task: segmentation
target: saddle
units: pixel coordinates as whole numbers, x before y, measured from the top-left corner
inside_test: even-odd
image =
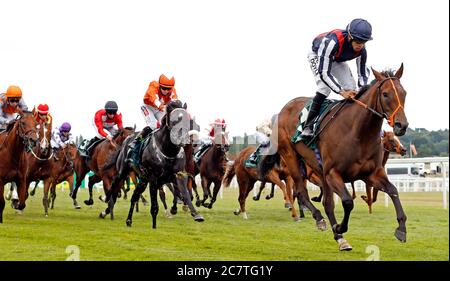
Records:
[[[313,127],[314,137],[317,133],[317,130],[320,126],[321,123],[324,118],[336,105],[341,103],[341,100],[330,100],[326,99],[322,104],[318,115],[313,121]],[[295,134],[291,137],[291,141],[294,143],[304,140],[301,135],[302,131],[308,115],[310,108],[311,108],[312,100],[309,100],[305,105],[303,109],[299,114],[299,119],[297,127]],[[310,148],[313,149],[317,146],[315,141],[310,144]]]

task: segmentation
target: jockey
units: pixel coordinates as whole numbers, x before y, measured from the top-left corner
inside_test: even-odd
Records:
[[[53,149],[65,148],[68,144],[73,143],[74,143],[74,139],[71,133],[70,134],[71,129],[71,125],[67,122],[64,122],[61,126],[52,132],[52,134],[51,145]]]
[[[367,53],[365,47],[366,42],[372,40],[372,28],[369,22],[363,19],[358,18],[353,20],[347,25],[346,30],[336,29],[332,31],[318,35],[313,41],[311,51],[308,55],[308,59],[318,87],[310,109],[302,135],[304,137],[311,137],[313,134],[313,120],[318,116],[322,103],[330,93],[332,91],[341,95],[347,99],[352,99],[356,94],[356,84],[349,67],[345,61],[356,59],[358,75],[358,86],[361,87],[367,84],[368,81],[369,71],[366,67]]]
[[[21,89],[17,86],[8,86],[6,93],[0,94],[0,131],[6,128],[9,122],[16,119],[19,110],[25,111],[29,109],[28,108],[23,99]],[[14,206],[14,202],[18,202],[17,184],[13,181],[9,190],[6,196],[7,201],[8,200],[12,199],[11,206]]]
[[[134,168],[136,170],[139,161],[138,156],[138,152],[135,148],[138,143],[140,144],[151,132],[160,126],[160,122],[165,113],[165,107],[170,101],[178,99],[175,87],[175,77],[168,78],[163,74],[161,74],[158,81],[152,81],[149,86],[144,96],[143,101],[144,104],[141,106],[141,110],[147,125],[136,137],[129,145],[126,161],[130,163]]]
[[[37,123],[43,123],[46,125],[50,124],[52,121],[52,117],[49,113],[49,106],[46,104],[39,104],[34,114],[34,117]]]
[[[17,86],[9,86],[5,93],[0,94],[0,130],[6,129],[8,123],[16,118],[18,110],[26,111],[28,108],[24,101],[22,97],[22,93],[21,89]]]
[[[271,119],[266,119],[256,127],[256,131],[255,134],[256,140],[259,144],[256,150],[250,155],[248,159],[248,163],[253,166],[257,166],[257,158],[260,153],[261,149],[263,149],[269,147],[270,143],[270,137],[272,133]]]
[[[81,155],[85,157],[89,157],[89,152],[92,146],[100,140],[105,139],[109,140],[111,142],[113,141],[113,137],[119,130],[123,128],[122,118],[122,114],[118,112],[118,104],[114,101],[109,101],[105,104],[104,109],[98,110],[95,114],[93,122],[96,132],[96,137],[92,138],[82,151]]]
[[[200,148],[198,150],[195,154],[194,159],[197,164],[203,155],[207,150],[213,143],[216,134],[219,134],[223,132],[226,132],[227,126],[227,125],[224,119],[217,118],[214,122],[209,124],[208,128],[205,128],[207,132],[207,137],[202,139],[201,142]]]

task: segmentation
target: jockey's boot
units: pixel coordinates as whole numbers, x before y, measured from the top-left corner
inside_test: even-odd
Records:
[[[199,161],[204,153],[210,145],[208,144],[202,143],[198,151],[195,153],[194,158],[195,163],[199,164]]]
[[[143,141],[153,130],[148,126],[147,126],[143,128],[143,129],[136,137],[133,141],[129,143],[127,155],[126,162],[131,164],[132,167],[136,172],[140,173],[139,164],[139,151],[140,146]]]
[[[313,122],[314,120],[319,114],[321,106],[326,97],[326,96],[318,92],[317,92],[315,97],[313,99],[308,115],[306,122],[301,135],[303,137],[312,137],[314,132],[313,131]]]
[[[80,156],[85,157],[89,159],[90,157],[90,150],[92,146],[95,142],[99,140],[99,138],[95,137],[89,140],[89,141],[84,148],[80,150]]]

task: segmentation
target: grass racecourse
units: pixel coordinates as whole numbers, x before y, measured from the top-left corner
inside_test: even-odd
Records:
[[[19,214],[6,203],[4,214],[4,223],[0,225],[0,260],[50,260],[63,261],[68,259],[93,260],[200,260],[227,261],[231,260],[258,261],[348,260],[363,261],[368,259],[421,261],[449,260],[449,212],[442,207],[442,193],[401,193],[400,197],[407,216],[407,243],[400,243],[394,236],[394,231],[397,226],[395,211],[391,202],[385,207],[383,193],[373,208],[373,214],[369,215],[367,206],[360,198],[360,192],[350,219],[349,230],[345,237],[353,247],[353,252],[340,252],[329,228],[324,232],[317,230],[309,212],[301,222],[294,222],[285,208],[279,189],[274,199],[266,200],[261,195],[261,201],[255,202],[249,197],[247,201],[248,221],[232,213],[237,207],[237,188],[228,188],[223,191],[223,199],[218,198],[213,209],[199,208],[206,221],[201,223],[195,222],[189,214],[182,211],[179,204],[179,213],[170,219],[164,217],[161,203],[157,229],[152,229],[149,206],[141,207],[141,212],[135,214],[132,228],[126,227],[125,222],[130,200],[119,199],[115,209],[115,220],[97,218],[106,205],[97,199],[99,194],[94,190],[95,205],[85,206],[82,200],[87,199],[87,191],[83,188],[78,194],[78,200],[83,209],[74,210],[66,188],[63,193],[58,187],[55,209],[49,211],[49,217],[45,217],[42,205],[42,189],[38,189],[34,197],[29,197],[24,214]],[[336,209],[339,222],[342,217],[342,208],[339,202]],[[318,205],[324,216],[323,205]],[[173,195],[167,194],[170,201]]]

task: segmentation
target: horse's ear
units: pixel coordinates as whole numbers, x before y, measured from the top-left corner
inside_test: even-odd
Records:
[[[377,81],[380,81],[384,79],[383,75],[377,71],[375,70],[371,67],[372,72],[374,75]]]
[[[403,71],[403,64],[402,62],[400,68],[396,71],[395,76],[396,77],[399,79],[402,77]]]
[[[187,109],[187,103],[184,103],[183,105],[183,109]]]

